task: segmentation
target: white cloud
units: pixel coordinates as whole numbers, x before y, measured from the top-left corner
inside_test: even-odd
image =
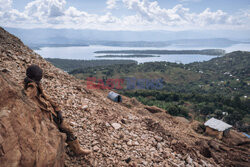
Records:
[[[133,10],[141,17],[150,22],[156,22],[160,24],[171,25],[178,25],[182,23],[186,23],[189,19],[188,20],[189,16],[190,18],[189,9],[185,8],[181,5],[177,5],[171,9],[166,9],[162,8],[159,6],[157,1],[150,2],[147,0],[141,0],[143,1],[137,0],[123,0],[123,1],[125,5],[128,9]]]
[[[190,9],[184,7],[181,4],[177,5],[171,9],[169,9],[161,8],[157,2],[158,1],[153,1],[151,2],[147,0],[123,0],[123,2],[127,8],[127,9],[132,10],[136,12],[138,16],[152,23],[158,23],[159,25],[172,26],[179,26],[186,27],[190,26],[203,27],[217,25],[234,25],[234,24],[238,25],[240,23],[236,20],[241,16],[233,16],[229,15],[221,10],[213,11],[215,12],[212,11],[208,8],[203,11],[204,12],[198,13],[194,13],[190,12]]]
[[[0,3],[5,5],[4,9],[8,8],[8,10],[4,10],[0,7],[0,25],[4,26],[21,27],[27,28],[38,27],[75,28],[83,29],[86,28],[112,30],[155,30],[159,29],[172,30],[197,29],[207,29],[240,28],[249,29],[250,19],[249,11],[241,11],[233,15],[231,15],[221,10],[213,11],[208,8],[199,13],[194,13],[187,8],[180,4],[168,9],[160,7],[157,1],[141,0],[107,0],[107,8],[112,9],[117,7],[117,2],[123,3],[125,8],[136,14],[125,15],[118,17],[109,12],[102,15],[98,14],[92,14],[85,11],[82,11],[72,6],[66,8],[66,0],[35,0],[27,4],[23,12],[11,8],[12,0],[0,0]]]
[[[100,17],[99,17],[98,21],[101,23],[117,23],[118,21],[118,19],[116,17],[112,16],[113,15],[109,12],[104,15]]]
[[[119,0],[107,0],[106,2],[108,10],[109,9],[113,9],[117,7],[117,1]]]
[[[30,16],[39,17],[39,18],[46,17],[46,18],[49,17],[53,18],[54,17],[62,16],[64,13],[66,2],[65,0],[36,0],[27,4],[27,5],[25,8],[25,13]]]
[[[21,12],[17,11],[19,10],[13,9],[12,10],[12,5],[13,1],[11,0],[0,0],[0,20],[1,20],[0,22],[6,23],[11,22],[19,23],[25,21],[27,19],[26,15]]]
[[[203,11],[203,12],[198,15],[197,14],[198,23],[204,26],[206,25],[213,24],[224,24],[229,23],[228,20],[229,16],[224,12],[220,10],[215,11],[217,12],[213,12],[208,8]]]
[[[3,11],[5,11],[11,9],[12,4],[12,0],[0,0],[0,12]]]
[[[70,7],[65,11],[65,15],[66,15],[70,17],[84,17],[88,15],[86,12],[80,11],[75,8],[75,7]]]

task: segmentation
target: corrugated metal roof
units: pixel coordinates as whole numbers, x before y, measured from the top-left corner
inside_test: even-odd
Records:
[[[204,125],[219,131],[223,131],[232,127],[232,126],[220,120],[213,118],[209,119],[208,121],[206,121]]]

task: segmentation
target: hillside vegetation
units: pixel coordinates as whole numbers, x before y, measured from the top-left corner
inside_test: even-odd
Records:
[[[104,83],[108,78],[119,79],[124,79],[125,82],[123,88],[120,92],[129,97],[135,97],[141,102],[148,105],[155,105],[167,110],[171,114],[177,116],[183,116],[187,118],[193,118],[203,122],[204,121],[211,117],[222,119],[228,123],[233,125],[242,131],[250,132],[249,126],[250,122],[250,87],[250,53],[238,51],[227,54],[222,57],[215,58],[209,61],[192,63],[187,65],[165,62],[152,62],[141,64],[126,64],[114,65],[103,67],[96,67],[85,69],[79,69],[71,71],[70,73],[81,79],[86,79],[89,77],[95,77],[99,79],[103,79]],[[136,78],[139,83],[139,79],[162,79],[163,83],[163,87],[162,90],[154,90],[144,89],[128,90],[126,86],[129,83],[126,83],[128,77],[132,78]]]
[[[57,67],[64,70],[65,71],[71,71],[77,69],[83,69],[93,67],[103,66],[107,66],[117,64],[137,64],[137,62],[133,60],[80,60],[66,59],[50,58],[46,58],[46,60],[50,62]]]

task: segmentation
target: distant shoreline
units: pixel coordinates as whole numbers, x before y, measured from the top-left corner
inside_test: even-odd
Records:
[[[226,53],[225,50],[221,49],[205,49],[201,50],[111,50],[97,51],[93,53],[100,54],[164,54],[192,54],[209,55],[215,55],[213,56],[224,55]]]
[[[139,54],[130,54],[128,55],[106,55],[96,56],[94,57],[101,58],[133,58],[131,57],[138,58],[142,58],[155,57],[159,57],[161,56],[149,55],[145,54],[147,55]]]
[[[87,47],[91,45],[83,44],[30,44],[28,45],[31,49],[36,50],[41,50],[41,48],[46,47]]]

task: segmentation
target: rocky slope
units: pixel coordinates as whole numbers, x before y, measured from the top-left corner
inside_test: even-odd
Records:
[[[250,163],[249,156],[249,142],[246,138],[241,138],[232,143],[230,138],[227,142],[220,141],[194,132],[197,122],[189,122],[179,118],[175,118],[163,112],[157,113],[151,113],[141,104],[134,99],[123,97],[123,103],[117,103],[113,102],[106,97],[108,92],[101,90],[87,90],[85,82],[74,78],[61,70],[56,68],[27,47],[18,39],[7,32],[3,29],[0,29],[0,70],[1,76],[10,82],[15,84],[12,89],[18,94],[22,88],[22,81],[25,75],[25,70],[29,64],[37,64],[44,69],[45,74],[42,83],[47,93],[62,106],[65,119],[69,121],[78,137],[82,146],[93,150],[94,151],[91,155],[84,157],[76,157],[66,146],[65,153],[65,166],[126,166],[214,166],[246,166]],[[0,164],[11,162],[11,159],[5,159],[6,153],[1,150],[3,143],[9,142],[4,135],[0,132]],[[7,125],[1,120],[4,119],[10,122],[10,118],[1,116],[7,111],[3,108],[5,102],[0,101],[0,128]],[[48,140],[42,140],[42,136],[35,136],[40,140],[38,144],[51,145],[55,149],[60,147],[60,140],[57,142],[51,142]],[[35,133],[30,133],[28,139],[30,142],[28,147],[35,147],[36,145],[33,140]],[[19,128],[24,129],[31,122],[30,118],[24,118],[26,123],[19,124]],[[26,114],[21,110],[16,113],[18,121],[19,119],[18,112],[23,117],[28,117],[29,112]],[[1,85],[0,85],[1,95],[10,93]],[[22,102],[19,107],[29,109],[28,103]],[[27,140],[27,136],[21,134],[17,140]],[[27,154],[18,153],[18,156],[29,159]],[[54,163],[60,155],[61,151],[57,151],[58,155],[53,159]],[[54,137],[60,133],[53,128]],[[42,156],[42,152],[36,152],[38,157]],[[12,129],[6,129],[7,133],[12,133]],[[18,99],[22,99],[21,95],[14,98]],[[48,123],[47,129],[52,125]],[[28,153],[35,150],[27,150]],[[61,163],[63,163],[63,157],[61,157]]]

